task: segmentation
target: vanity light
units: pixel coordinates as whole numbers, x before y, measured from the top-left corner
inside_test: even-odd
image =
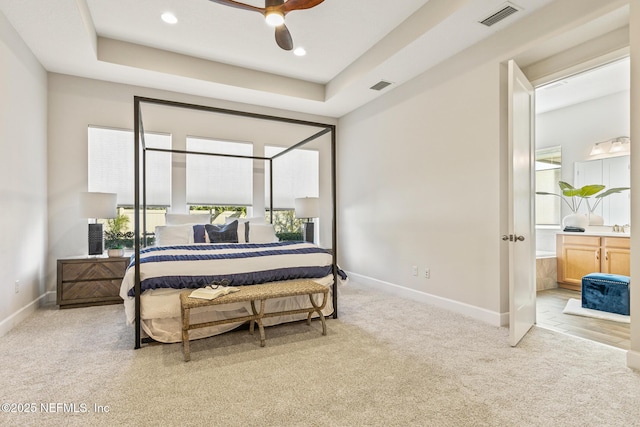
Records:
[[[622,136],[608,140],[595,143],[590,153],[591,156],[600,155],[612,154],[616,154],[630,151],[630,137]]]
[[[161,19],[166,23],[171,24],[175,24],[179,21],[178,20],[174,14],[170,12],[166,12],[161,15]]]
[[[604,142],[599,142],[595,143],[590,153],[591,156],[596,155],[603,154],[608,151],[606,150],[605,149],[605,145],[609,143],[609,141],[602,141]]]
[[[617,153],[630,151],[630,138],[626,137],[619,137],[612,140],[611,146],[609,150],[609,153]]]

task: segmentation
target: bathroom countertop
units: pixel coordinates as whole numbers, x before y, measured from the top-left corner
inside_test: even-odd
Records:
[[[590,229],[586,229],[585,232],[570,232],[558,231],[557,234],[570,235],[583,235],[588,236],[611,237],[630,237],[630,233],[628,228],[625,228],[625,232],[613,232],[610,227],[603,227],[604,229],[598,229],[594,230]]]

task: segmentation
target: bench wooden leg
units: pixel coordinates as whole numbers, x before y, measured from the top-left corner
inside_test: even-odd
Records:
[[[265,304],[266,300],[260,300],[260,311],[258,314],[257,323],[258,323],[261,341],[261,347],[264,347],[266,343],[264,328],[262,320],[263,314],[264,316]]]
[[[250,334],[253,335],[254,333],[255,319],[251,319],[253,320],[250,320],[249,331],[250,329]],[[255,301],[253,300],[250,301],[252,311],[252,315],[255,316],[258,314],[255,307]]]
[[[190,361],[190,352],[189,329],[189,319],[190,309],[186,309],[183,307],[181,308],[182,314],[182,333],[183,351],[185,363],[186,362]]]
[[[321,322],[323,331],[321,335],[326,335],[326,323],[325,318],[321,310],[325,307],[327,300],[328,293],[323,293],[324,299],[323,297],[323,302],[320,306],[316,303],[313,297],[314,294],[309,294],[310,301],[314,309],[313,311],[310,311],[309,312],[307,320],[307,324],[311,325],[310,324],[311,317],[313,312],[314,311],[319,315]]]

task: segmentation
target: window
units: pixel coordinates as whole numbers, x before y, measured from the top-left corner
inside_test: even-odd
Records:
[[[273,202],[273,222],[276,233],[281,240],[302,240],[301,228],[302,220],[295,218],[294,205],[295,198],[306,197],[319,197],[319,151],[309,149],[297,149],[273,160],[273,187],[274,191]],[[265,166],[265,173],[266,219],[270,220],[271,214],[270,209],[269,162]],[[265,157],[271,157],[285,150],[283,147],[265,146]]]
[[[560,190],[557,182],[562,181],[561,168],[561,146],[536,150],[536,173],[535,171],[536,192],[545,192],[558,194]],[[561,198],[553,196],[536,195],[536,225],[556,225],[560,224],[561,210]]]
[[[93,192],[109,192],[118,194],[117,202],[119,206],[134,206],[134,132],[129,130],[112,129],[90,126],[88,130],[88,191]],[[147,205],[160,207],[171,206],[171,155],[167,153],[153,152],[147,152],[147,177],[146,181],[147,189]],[[145,142],[147,147],[171,149],[171,136],[167,134],[151,133],[145,133]]]
[[[282,209],[290,210],[294,209],[294,199],[302,197],[319,197],[319,154],[318,150],[302,149],[297,149],[273,160],[273,210]],[[266,161],[265,170],[265,206],[270,207],[270,191],[269,182],[270,164]],[[271,157],[285,150],[283,147],[265,146],[265,157]]]
[[[232,218],[245,218],[247,215],[247,211],[246,207],[230,206],[206,206],[199,205],[195,206],[189,206],[189,214],[196,214],[209,213],[211,216],[211,224],[224,224]]]
[[[253,195],[253,159],[218,156],[186,154],[186,200],[188,205],[217,206],[251,206]],[[233,142],[191,137],[187,137],[186,146],[188,151],[249,156],[253,156],[253,144],[244,142]]]

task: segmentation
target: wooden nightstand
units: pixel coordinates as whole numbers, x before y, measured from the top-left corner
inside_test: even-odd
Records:
[[[119,293],[121,283],[130,259],[126,257],[113,257],[111,258],[81,258],[61,259],[57,260],[57,304],[62,308],[69,308],[122,303]]]

